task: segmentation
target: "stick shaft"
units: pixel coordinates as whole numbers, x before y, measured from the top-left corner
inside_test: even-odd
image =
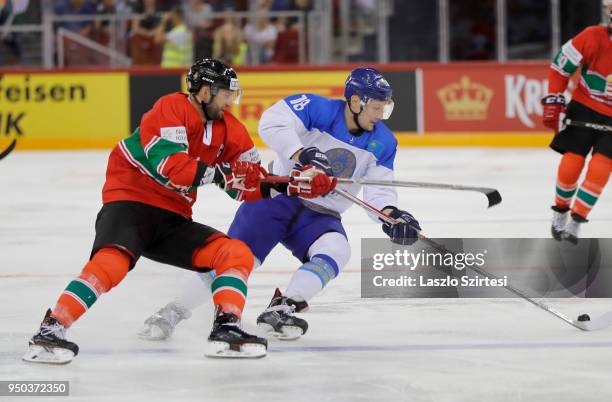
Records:
[[[487,197],[489,204],[489,208],[502,202],[501,196],[497,190],[492,188],[478,187],[439,183],[417,182],[394,180],[361,179],[341,178],[337,178],[338,183],[343,184],[351,184],[398,187],[421,188],[430,189],[455,190],[464,191],[473,191],[482,193]],[[287,183],[291,181],[309,181],[310,179],[306,177],[278,176],[270,176],[263,180],[269,183]]]
[[[564,123],[569,126],[588,128],[593,129],[599,131],[608,132],[612,132],[612,126],[610,125],[595,123],[580,121],[578,121],[570,119],[565,119]]]
[[[468,191],[477,191],[481,192],[488,191],[495,191],[495,189],[489,188],[478,187],[448,184],[421,182],[417,182],[394,180],[361,179],[341,178],[337,178],[338,183],[347,184],[374,185],[382,186],[399,187],[421,188],[442,189]],[[266,182],[275,183],[286,183],[292,181],[307,181],[311,180],[307,177],[274,176],[270,176],[265,179]]]
[[[333,190],[337,194],[352,202],[366,210],[374,214],[384,221],[390,224],[395,224],[399,223],[399,221],[385,214],[381,211],[362,200],[350,193],[344,190],[338,188]]]
[[[530,297],[524,292],[510,285],[505,285],[504,288],[539,308],[549,313],[568,324],[576,328],[583,330],[587,330],[584,325],[580,325],[541,301],[536,300]],[[381,211],[355,196],[341,189],[336,189],[335,192],[358,205],[366,210],[375,214],[391,224],[398,223],[398,221],[386,215]],[[448,253],[455,254],[442,245],[434,241],[423,235],[419,234],[417,238],[444,254]],[[471,266],[470,269],[477,273],[495,280],[502,280],[499,277],[477,266]]]

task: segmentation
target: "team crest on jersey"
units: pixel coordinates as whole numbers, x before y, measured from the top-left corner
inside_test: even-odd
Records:
[[[351,178],[356,168],[356,158],[354,154],[349,150],[344,148],[334,148],[325,152],[331,165],[334,176],[344,178]]]
[[[378,159],[382,153],[384,148],[384,146],[381,142],[374,140],[372,140],[368,145],[367,150],[371,152]]]

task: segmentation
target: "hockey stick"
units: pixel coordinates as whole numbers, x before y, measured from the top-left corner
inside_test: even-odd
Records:
[[[585,331],[591,331],[605,328],[612,324],[612,312],[607,313],[600,317],[594,321],[581,321],[573,320],[544,303],[530,297],[524,292],[510,285],[505,285],[504,288],[539,308],[549,313],[568,324],[578,329]],[[366,210],[376,215],[383,220],[391,224],[395,224],[399,221],[388,216],[381,211],[355,196],[341,189],[335,189],[334,192],[347,199]],[[444,254],[449,253],[453,255],[455,254],[442,245],[419,233],[418,239]],[[491,273],[477,266],[471,266],[470,269],[477,273],[492,279],[501,281],[502,279]]]
[[[341,178],[337,178],[339,183],[349,184],[372,185],[398,187],[423,188],[468,191],[474,191],[482,193],[488,198],[488,208],[498,204],[502,201],[501,196],[497,189],[448,184],[420,182],[416,182],[392,180],[359,179]],[[306,181],[310,179],[304,177],[276,176],[269,176],[265,182],[287,183],[291,181]]]
[[[1,152],[0,153],[0,160],[4,158],[10,154],[14,149],[16,146],[17,141],[18,140],[14,139],[13,140],[7,148]]]
[[[586,128],[594,129],[594,130],[606,132],[612,132],[612,126],[603,124],[593,123],[581,121],[577,121],[570,119],[565,119],[564,123],[565,123],[566,126],[570,126]]]

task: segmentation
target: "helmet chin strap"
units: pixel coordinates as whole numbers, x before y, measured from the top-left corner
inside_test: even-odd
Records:
[[[212,120],[208,114],[207,111],[207,103],[203,101],[200,101],[200,104],[204,115],[207,121],[208,121]],[[212,102],[212,97],[211,100]],[[209,102],[210,104],[210,101]]]
[[[360,124],[358,120],[358,116],[360,115],[363,110],[363,107],[360,103],[360,109],[359,113],[357,113],[353,112],[352,108],[349,104],[349,109],[351,113],[353,116],[354,121],[357,127],[358,127],[356,131],[350,131],[351,134],[355,136],[360,136],[366,131]]]
[[[207,106],[213,101],[215,96],[216,96],[216,90],[214,94],[213,95],[212,85],[211,87],[211,96],[209,101],[207,102],[202,101],[204,100],[200,100],[200,105],[202,109],[204,115],[207,121],[209,121],[213,120],[209,115],[207,111]],[[197,102],[198,98],[197,97],[194,93],[193,96]]]

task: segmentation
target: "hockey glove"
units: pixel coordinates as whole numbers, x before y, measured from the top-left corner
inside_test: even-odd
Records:
[[[400,210],[395,207],[386,207],[385,209],[391,208],[391,212],[386,213],[391,217],[402,222],[392,225],[386,222],[383,222],[382,229],[390,238],[393,243],[404,245],[411,245],[418,239],[418,235],[421,228],[418,221],[411,214],[406,211]]]
[[[566,101],[562,94],[550,94],[541,99],[541,103],[543,106],[543,118],[542,116],[543,125],[551,129],[556,133],[560,131],[562,122],[561,119],[561,114],[565,112]]]
[[[215,171],[214,182],[225,191],[231,190],[246,191],[254,191],[258,189],[262,179],[268,176],[267,171],[257,163],[242,161],[236,161],[232,163],[224,162],[215,165]]]
[[[311,165],[323,172],[328,176],[333,176],[333,171],[330,165],[327,155],[315,147],[309,147],[303,149],[300,154],[298,159],[302,166]]]
[[[290,181],[287,188],[287,194],[290,196],[298,196],[304,198],[316,198],[327,194],[333,190],[337,183],[337,178],[333,177],[330,177],[312,165],[301,166],[297,166],[291,171],[290,176],[293,177],[305,177],[309,179],[309,181]]]

